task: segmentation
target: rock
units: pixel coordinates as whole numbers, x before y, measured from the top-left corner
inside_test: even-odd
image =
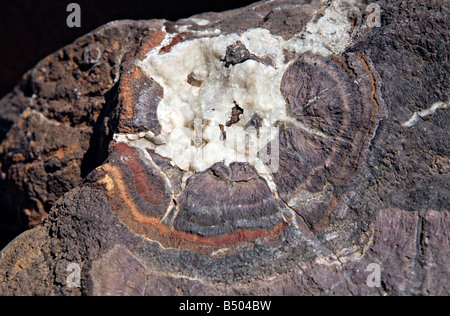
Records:
[[[0,154],[9,204],[34,228],[19,236],[0,253],[0,295],[423,295],[449,295],[449,254],[448,147],[448,73],[445,22],[449,7],[440,0],[424,5],[417,1],[380,1],[382,26],[371,27],[367,4],[355,1],[297,1],[258,2],[245,8],[221,13],[207,13],[175,22],[161,20],[112,22],[43,60],[3,102],[7,110],[0,111],[0,119],[6,123]]]
[[[136,38],[143,39],[152,34],[153,30],[140,22],[123,21],[112,22],[85,36],[43,60],[32,70],[25,74],[19,86],[2,100],[0,119],[2,123],[0,154],[1,169],[4,174],[5,190],[1,210],[10,217],[20,217],[20,228],[33,227],[42,222],[58,198],[71,189],[81,184],[83,178],[107,157],[107,144],[108,134],[107,119],[116,85],[122,70],[136,55],[140,45]]]

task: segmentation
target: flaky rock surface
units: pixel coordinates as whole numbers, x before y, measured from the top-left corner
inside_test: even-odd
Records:
[[[1,103],[0,157],[4,195],[2,211],[20,214],[25,225],[37,226],[16,238],[0,252],[0,295],[448,295],[450,271],[449,228],[449,147],[448,21],[449,7],[445,1],[379,1],[382,25],[374,26],[368,1],[341,1],[300,0],[258,2],[241,9],[220,13],[207,13],[174,22],[164,20],[111,22],[41,61]],[[80,270],[80,285],[71,286],[72,269],[74,263]],[[374,265],[380,267],[380,283],[374,287],[372,283]]]

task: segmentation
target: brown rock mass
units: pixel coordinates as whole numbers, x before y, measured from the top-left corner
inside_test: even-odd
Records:
[[[449,132],[448,35],[446,30],[449,7],[446,1],[379,1],[382,25],[375,27],[368,22],[367,1],[278,0],[257,2],[245,8],[221,13],[207,13],[174,22],[164,20],[111,22],[41,61],[1,103],[0,122],[8,122],[0,130],[0,164],[2,172],[2,212],[19,215],[22,225],[33,227],[15,239],[0,252],[0,295],[449,295],[450,260],[449,239]],[[80,285],[71,286],[69,263],[79,268]]]

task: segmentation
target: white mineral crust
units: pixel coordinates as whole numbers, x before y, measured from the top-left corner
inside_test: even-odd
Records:
[[[250,29],[241,34],[218,35],[185,41],[172,47],[169,53],[159,54],[160,49],[171,42],[174,34],[168,34],[162,44],[148,52],[144,60],[135,62],[147,75],[163,87],[165,95],[158,106],[157,115],[162,129],[161,134],[155,137],[151,132],[136,136],[116,134],[114,140],[124,142],[134,147],[154,149],[157,154],[171,159],[172,163],[187,172],[203,171],[218,162],[223,162],[227,165],[232,162],[248,162],[261,174],[269,173],[260,153],[271,141],[274,150],[266,160],[271,159],[271,170],[275,172],[278,135],[277,121],[290,120],[286,115],[286,104],[280,90],[283,75],[290,64],[284,64],[284,51],[290,51],[297,57],[308,50],[325,56],[342,53],[351,43],[355,31],[347,16],[350,11],[359,13],[354,0],[347,1],[335,1],[326,9],[321,18],[308,24],[303,32],[286,41],[282,37],[273,35],[266,29],[260,28]],[[238,41],[242,42],[250,53],[261,59],[269,56],[273,65],[249,59],[241,63],[227,67],[223,61],[228,47]],[[243,111],[238,122],[230,126],[225,126],[236,103]],[[255,129],[244,130],[244,126],[256,114],[260,116],[262,125],[258,134]],[[188,83],[188,75],[203,83],[199,87]],[[227,138],[222,135],[221,126]]]

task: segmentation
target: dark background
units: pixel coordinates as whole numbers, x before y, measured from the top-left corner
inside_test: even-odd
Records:
[[[0,98],[12,90],[24,73],[35,66],[38,61],[62,47],[72,42],[77,38],[110,21],[121,19],[145,19],[162,18],[173,21],[182,18],[186,18],[192,15],[209,11],[214,11],[218,12],[241,7],[256,1],[252,0],[188,1],[184,0],[57,0],[0,0]],[[69,28],[66,24],[67,16],[71,13],[66,11],[67,5],[72,2],[80,4],[81,10],[81,28]]]

